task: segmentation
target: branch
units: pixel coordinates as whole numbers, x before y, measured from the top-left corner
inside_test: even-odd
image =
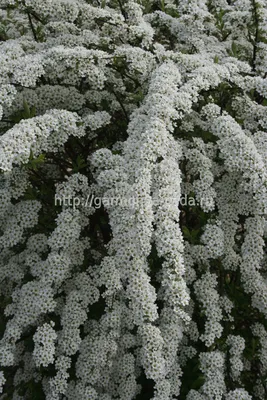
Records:
[[[118,96],[111,86],[112,85],[108,85],[111,90],[111,91],[114,95],[116,99],[120,105],[123,112],[125,116],[127,123],[129,123],[129,118],[127,114],[126,110],[123,104]]]
[[[34,26],[32,20],[31,15],[28,11],[27,13],[30,25],[35,41],[38,42],[38,40]]]
[[[256,26],[255,36],[254,41],[253,48],[252,67],[253,72],[255,72],[256,68],[256,62],[257,50],[257,46],[259,38],[259,20],[257,12],[257,6],[255,0],[252,0],[253,7],[254,19]]]
[[[128,19],[128,15],[124,9],[123,8],[122,4],[120,0],[116,0],[118,1],[120,10],[123,16],[125,21]]]

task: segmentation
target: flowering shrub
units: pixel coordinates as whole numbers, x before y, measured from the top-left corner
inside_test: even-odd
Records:
[[[0,0],[0,7],[0,286],[0,399],[95,400],[265,400],[267,396],[267,20],[267,0]]]

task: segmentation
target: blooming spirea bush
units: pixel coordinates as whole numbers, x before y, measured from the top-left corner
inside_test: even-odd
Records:
[[[0,400],[267,400],[267,0],[0,0],[0,363]]]

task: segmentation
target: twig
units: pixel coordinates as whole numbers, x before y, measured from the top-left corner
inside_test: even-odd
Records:
[[[252,67],[253,72],[255,72],[256,68],[256,62],[257,50],[257,46],[259,37],[259,21],[257,12],[257,8],[255,0],[252,0],[254,15],[254,19],[256,27],[254,42],[253,47]]]
[[[28,11],[27,13],[30,25],[35,41],[38,42],[38,40],[35,30],[31,17],[31,15]]]

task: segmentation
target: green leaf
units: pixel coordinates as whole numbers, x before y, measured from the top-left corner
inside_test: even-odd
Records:
[[[17,123],[24,119],[27,119],[32,118],[36,116],[36,108],[35,106],[31,107],[30,108],[26,100],[24,98],[23,103],[23,110],[21,110],[17,112],[10,117],[11,121]]]
[[[31,149],[29,160],[27,164],[26,163],[26,168],[33,169],[33,170],[37,170],[40,164],[43,164],[45,161],[45,154],[41,154],[37,157],[35,158],[33,155],[32,151]]]
[[[182,229],[183,234],[186,239],[191,240],[191,234],[189,230],[186,226],[183,226]]]
[[[160,7],[163,12],[165,12],[165,5],[164,0],[160,0]]]
[[[203,375],[201,375],[193,382],[192,387],[193,389],[197,390],[203,385],[205,381],[205,376]]]
[[[232,54],[234,57],[237,57],[238,53],[237,55],[237,46],[235,42],[233,40],[231,48]]]
[[[26,100],[24,99],[23,98],[23,102],[24,112],[25,118],[30,118],[31,116],[31,111],[29,106]]]
[[[73,161],[73,170],[74,172],[78,172],[80,170],[84,168],[88,165],[84,159],[81,155],[78,155],[78,156],[75,161],[74,163]]]

